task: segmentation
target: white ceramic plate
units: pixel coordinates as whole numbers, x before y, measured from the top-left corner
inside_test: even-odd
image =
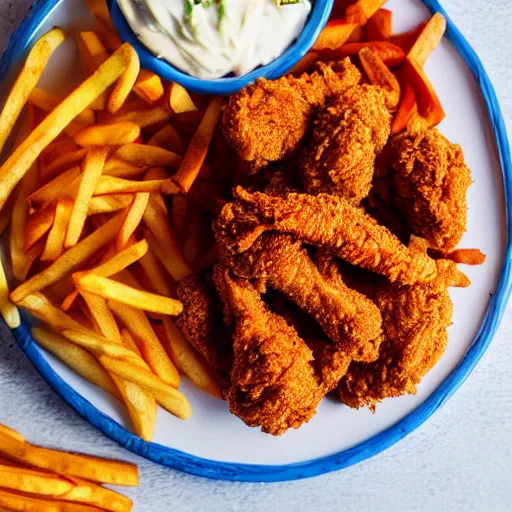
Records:
[[[463,268],[474,284],[468,289],[454,289],[450,292],[455,308],[453,323],[449,330],[449,346],[439,363],[423,380],[416,395],[386,400],[373,414],[366,410],[354,411],[328,398],[323,401],[316,416],[300,429],[275,438],[248,427],[229,413],[226,404],[199,391],[185,379],[183,390],[190,399],[194,413],[191,420],[184,422],[160,409],[154,443],[146,443],[130,433],[130,424],[121,406],[106,394],[79,377],[53,357],[38,348],[31,339],[25,325],[15,332],[20,345],[45,378],[66,401],[103,432],[131,450],[157,462],[202,476],[234,480],[269,481],[303,478],[345,467],[375,454],[403,437],[427,419],[462,382],[472,369],[492,338],[508,296],[510,286],[509,273],[508,222],[505,197],[509,196],[510,163],[507,137],[492,87],[476,56],[453,25],[449,23],[448,35],[452,42],[445,38],[426,64],[426,70],[448,114],[439,129],[452,141],[462,146],[474,180],[468,196],[469,204],[468,230],[460,247],[478,247],[487,254],[484,266]],[[56,25],[68,30],[93,26],[84,0],[39,0],[11,42],[0,67],[4,93],[33,39]],[[80,75],[74,72],[79,58],[73,44],[70,40],[59,48],[43,78],[43,86],[51,90],[71,89]],[[390,0],[385,6],[394,11],[395,31],[408,30],[431,14],[425,4],[438,11],[440,7],[435,0]]]

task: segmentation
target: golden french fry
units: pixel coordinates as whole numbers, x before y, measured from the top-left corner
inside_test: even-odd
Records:
[[[0,312],[9,328],[14,329],[19,327],[21,323],[19,312],[15,305],[11,301],[9,298],[9,290],[7,280],[1,260],[0,261]]]
[[[223,101],[221,97],[215,97],[210,103],[198,128],[192,139],[177,173],[173,176],[173,180],[184,194],[188,193],[194,182],[204,162],[216,127],[221,114]]]
[[[89,202],[93,195],[97,184],[102,173],[103,168],[108,152],[106,147],[97,147],[89,149],[84,161],[84,167],[79,187],[68,227],[64,244],[65,248],[69,248],[77,244],[79,240],[84,227],[88,212]]]
[[[185,375],[197,386],[204,391],[217,398],[222,399],[222,392],[216,381],[215,372],[207,363],[202,356],[195,351],[186,340],[181,332],[170,318],[162,317],[163,322],[172,360],[178,369]]]
[[[176,168],[181,164],[182,158],[181,156],[159,147],[133,143],[122,146],[116,150],[115,155],[117,157],[139,166],[148,167],[171,167]]]
[[[77,151],[79,148],[73,140],[69,137],[62,137],[49,144],[42,152],[38,160],[41,183],[45,183],[55,177],[55,173],[49,173],[48,169],[53,163],[57,159],[65,155],[69,155]],[[72,166],[68,166],[65,168],[69,168]]]
[[[122,178],[130,178],[134,177],[139,176],[144,172],[144,167],[137,166],[119,158],[111,156],[107,161],[104,166],[103,175],[112,176]]]
[[[161,266],[161,264],[153,252],[150,250],[138,261],[148,279],[151,286],[155,292],[161,295],[169,297],[175,297],[176,288],[175,283],[171,280],[170,282],[170,276],[166,275]]]
[[[172,414],[182,419],[188,419],[192,412],[190,404],[185,396],[173,387],[165,383],[156,376],[149,370],[141,368],[139,365],[106,356],[101,356],[100,360],[104,367],[108,369],[111,373],[115,374],[125,380],[135,383],[151,392],[156,398],[159,404]]]
[[[168,94],[168,103],[171,110],[176,114],[192,111],[198,110],[189,94],[184,87],[176,83],[171,83],[169,87]]]
[[[102,121],[103,124],[109,124],[121,122],[132,122],[138,125],[141,129],[145,129],[165,123],[174,115],[170,112],[160,107],[157,106],[149,109],[129,110],[125,112],[121,111],[114,115],[108,114]]]
[[[55,216],[55,204],[50,204],[41,210],[34,213],[28,218],[25,226],[24,249],[25,253],[33,245],[37,242],[49,231],[53,224]]]
[[[144,212],[147,206],[149,199],[149,193],[137,193],[134,198],[134,199],[127,212],[125,219],[116,239],[116,248],[121,251],[128,243],[131,237],[135,232],[142,220]]]
[[[133,92],[148,103],[153,104],[159,101],[164,94],[164,89],[161,78],[154,73],[144,69],[141,69],[140,71],[133,89]]]
[[[161,192],[167,194],[173,194],[178,193],[178,189],[170,179],[145,181],[140,181],[128,180],[121,178],[110,176],[101,176],[98,181],[93,194],[97,195],[120,194],[145,192],[150,193]]]
[[[123,340],[123,344],[133,352],[142,357],[139,349],[132,336],[128,330],[126,329],[122,329],[121,331],[121,335]]]
[[[11,299],[16,303],[22,301],[25,297],[31,293],[39,291],[59,280],[62,277],[71,272],[93,255],[98,250],[103,246],[114,239],[124,217],[119,213],[98,229],[66,252],[58,259],[43,271],[23,283],[11,293]]]
[[[138,125],[128,122],[106,125],[95,125],[84,129],[76,134],[73,138],[76,143],[80,146],[86,147],[91,146],[113,146],[129,144],[135,141],[140,135],[140,129]]]
[[[161,197],[153,193],[150,198],[143,217],[144,222],[156,241],[155,254],[162,262],[175,281],[179,281],[191,273],[190,269],[185,261],[175,234],[170,223],[169,216]],[[161,253],[158,249],[158,245],[162,249],[166,248]]]
[[[0,209],[3,207],[7,198],[17,184],[36,160],[40,154],[62,131],[71,121],[116,80],[126,70],[135,51],[129,44],[125,44],[112,55],[91,77],[86,80],[67,97],[56,109],[52,111],[9,157],[0,169]]]
[[[90,10],[96,19],[98,21],[110,32],[114,35],[116,35],[115,27],[111,18],[109,10],[105,0],[87,0],[87,4]]]
[[[0,114],[0,153],[3,148],[19,116],[28,100],[30,94],[35,87],[55,49],[65,40],[65,34],[60,28],[54,28],[38,40],[31,50],[8,96],[5,100],[3,108]],[[0,210],[3,205],[5,199],[0,200]],[[12,187],[5,196],[8,196],[14,187]]]
[[[21,442],[25,441],[24,437],[16,431],[2,424],[0,424],[0,432],[5,433],[3,434],[9,435],[15,439]],[[2,459],[2,463],[6,463],[3,461]]]
[[[56,496],[67,493],[73,488],[73,484],[68,480],[49,473],[41,473],[30,469],[7,466],[0,464],[0,482],[2,488],[29,493],[45,495]]]
[[[57,203],[53,225],[47,237],[45,248],[41,257],[41,261],[53,261],[60,257],[63,251],[64,245],[64,240],[66,233],[73,208],[73,201],[66,199],[62,199]]]
[[[183,143],[177,130],[170,124],[167,124],[152,136],[147,145],[160,147],[177,154],[181,156],[184,154],[185,150]]]
[[[0,510],[13,512],[17,511],[28,512],[89,512],[100,510],[86,505],[56,501],[52,498],[41,499],[27,495],[23,495],[18,493],[0,489]]]
[[[68,340],[59,334],[46,328],[40,327],[34,327],[31,334],[39,345],[59,359],[79,375],[102,389],[121,402],[123,399],[116,385],[106,370],[101,365],[95,357],[85,350],[77,345],[72,343]]]
[[[112,313],[108,307],[107,302],[104,298],[94,294],[83,292],[81,294],[87,305],[91,314],[99,328],[99,332],[106,338],[119,343],[123,342],[119,328]]]
[[[78,285],[79,289],[109,299],[143,310],[160,314],[177,316],[183,311],[183,305],[178,301],[171,298],[136,289],[119,282],[90,273],[80,278]]]
[[[174,366],[154,331],[146,315],[143,311],[131,307],[113,300],[109,300],[107,305],[139,342],[139,349],[144,360],[155,374],[168,384],[176,388],[179,386],[180,379],[178,371]]]
[[[89,201],[88,215],[92,215],[110,213],[126,208],[132,203],[133,196],[130,194],[113,194],[111,195],[95,196],[91,198],[90,203]]]
[[[35,207],[39,205],[44,205],[50,203],[56,199],[54,198],[62,197],[66,192],[70,191],[70,187],[74,184],[76,179],[81,175],[80,167],[74,167],[64,172],[28,196],[26,200],[31,207]]]
[[[62,99],[52,95],[43,89],[35,88],[31,93],[28,100],[37,107],[45,112],[49,112],[53,110],[61,103]],[[92,109],[86,108],[84,111],[78,114],[75,119],[78,123],[89,125],[95,124],[95,115]]]
[[[86,148],[81,148],[70,152],[66,152],[61,155],[57,155],[54,160],[47,165],[44,169],[44,174],[41,172],[41,179],[42,183],[45,183],[52,179],[67,169],[73,168],[79,166],[85,157],[87,150]]]
[[[138,476],[137,467],[132,464],[114,461],[91,456],[65,453],[32,445],[26,442],[21,442],[0,432],[0,452],[8,457],[31,466],[52,471],[56,473],[73,476],[105,484],[134,486],[138,485]],[[43,507],[37,510],[44,510]]]
[[[127,99],[135,84],[140,71],[140,61],[137,53],[133,52],[131,56],[131,60],[126,70],[118,80],[113,89],[108,100],[107,106],[108,110],[111,114],[117,113],[121,108]]]
[[[420,67],[423,67],[426,61],[432,52],[439,44],[446,30],[446,20],[441,13],[437,12],[432,17],[426,24],[408,53],[407,57],[417,62]]]

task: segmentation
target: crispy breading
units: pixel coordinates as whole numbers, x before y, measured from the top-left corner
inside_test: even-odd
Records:
[[[372,363],[352,363],[339,388],[341,400],[352,408],[368,407],[374,410],[377,403],[386,398],[415,393],[418,384],[437,362],[445,350],[448,339],[447,329],[451,323],[453,308],[447,289],[450,286],[459,286],[460,276],[451,268],[440,274],[437,279],[429,283],[402,287],[382,280],[377,284],[372,284],[367,280],[359,282],[359,289],[372,298],[380,309],[383,319],[384,338],[378,360]]]
[[[317,109],[323,106],[329,96],[339,94],[348,87],[355,85],[361,80],[361,74],[348,58],[340,62],[332,64],[318,63],[314,72],[297,77],[288,75],[273,81],[262,79],[231,96],[224,112],[223,121],[224,135],[237,151],[242,159],[260,164],[282,160],[296,151],[310,125],[311,119]]]
[[[470,171],[465,163],[462,150],[459,145],[450,143],[436,128],[413,135],[404,134],[392,138],[390,164],[394,171],[392,182],[394,190],[393,197],[414,234],[427,239],[431,247],[449,252],[457,246],[466,230],[467,216],[467,191],[471,183]]]
[[[300,158],[300,168],[305,189],[309,194],[327,193],[344,197],[358,203],[368,195],[371,187],[376,157],[383,149],[390,135],[391,116],[386,106],[384,93],[380,88],[365,84],[352,87],[328,102],[315,121],[311,137]]]
[[[452,261],[444,260],[434,260],[423,252],[407,247],[385,227],[380,225],[362,209],[351,204],[346,199],[325,194],[314,196],[303,194],[287,194],[285,198],[272,196],[257,192],[252,194],[239,187],[234,191],[238,200],[225,206],[215,222],[216,239],[224,252],[223,257],[229,259],[235,254],[244,252],[251,247],[260,235],[267,231],[291,234],[304,242],[321,248],[350,263],[386,276],[391,281],[405,285],[431,281],[436,278],[440,270],[446,267],[456,267]]]
[[[231,384],[225,395],[231,411],[249,426],[261,426],[262,431],[275,435],[280,435],[290,428],[297,428],[313,416],[323,395],[321,387],[318,385],[313,366],[313,354],[294,329],[288,325],[282,317],[271,312],[262,300],[260,295],[248,281],[231,276],[228,269],[218,264],[214,270],[214,278],[218,287],[224,290],[224,296],[228,301],[234,320],[234,362],[231,374]]]
[[[213,286],[209,286],[205,278],[199,275],[185,277],[178,285],[177,294],[184,307],[183,312],[178,321],[178,325],[189,343],[215,368],[225,373],[229,373],[232,362],[232,350],[230,334],[222,325],[222,315],[218,297]]]

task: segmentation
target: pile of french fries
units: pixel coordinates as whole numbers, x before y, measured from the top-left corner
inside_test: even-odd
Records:
[[[132,501],[127,497],[101,485],[106,484],[124,486],[138,486],[139,481],[137,467],[132,464],[83,455],[67,453],[36,446],[29,443],[17,432],[0,423],[0,510],[35,512],[77,512],[96,511],[129,512],[133,509]]]
[[[222,110],[222,98],[194,98],[178,84],[170,84],[141,68],[137,54],[129,44],[122,44],[116,34],[104,0],[87,0],[96,19],[96,28],[75,35],[85,79],[65,98],[37,86],[52,54],[68,36],[59,27],[49,31],[33,46],[11,90],[0,116],[0,150],[13,138],[15,126],[20,126],[0,169],[1,230],[10,228],[9,243],[12,273],[19,285],[9,294],[5,273],[0,267],[0,310],[11,329],[20,326],[19,306],[43,322],[31,330],[35,341],[80,374],[125,404],[137,435],[151,441],[156,426],[157,404],[183,420],[191,415],[190,403],[179,390],[180,373],[187,375],[199,388],[221,399],[217,376],[202,357],[187,343],[174,321],[184,308],[175,295],[176,283],[198,269],[204,256],[199,209],[186,197],[209,172],[205,159]]]
[[[316,61],[330,61],[360,55],[361,50],[369,49],[373,55],[371,61],[380,60],[396,79],[389,85],[393,87],[393,95],[398,98],[397,105],[387,105],[396,108],[392,129],[393,135],[406,129],[411,133],[437,126],[445,118],[445,113],[432,85],[423,70],[425,62],[441,40],[446,30],[446,19],[439,13],[434,14],[431,19],[408,32],[397,34],[393,33],[393,12],[382,8],[387,0],[361,0],[355,1],[337,0],[331,19],[321,33],[310,51],[292,68],[291,73],[298,74],[310,70]],[[368,72],[369,67],[362,62],[362,66],[372,82],[377,83]],[[389,75],[384,82],[389,82]]]

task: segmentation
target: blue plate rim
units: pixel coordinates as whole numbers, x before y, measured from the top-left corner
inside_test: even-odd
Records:
[[[26,323],[13,331],[16,340],[34,366],[55,391],[79,414],[108,437],[134,453],[162,465],[194,475],[214,479],[251,482],[277,482],[308,478],[345,468],[374,456],[391,446],[415,430],[449,399],[469,375],[490,344],[505,310],[512,286],[511,262],[512,244],[509,234],[512,223],[512,164],[510,158],[510,148],[503,116],[492,83],[476,53],[456,27],[437,0],[421,0],[433,12],[439,11],[447,18],[447,36],[462,57],[479,85],[487,107],[497,149],[504,186],[507,240],[503,266],[496,290],[491,298],[487,312],[473,343],[460,363],[427,399],[406,417],[384,431],[350,449],[325,457],[288,465],[260,465],[219,462],[205,459],[154,443],[144,441],[128,431],[95,407],[66,383],[51,367],[31,336]],[[36,0],[29,13],[11,37],[0,63],[0,78],[4,77],[8,67],[25,53],[36,31],[61,0]]]

